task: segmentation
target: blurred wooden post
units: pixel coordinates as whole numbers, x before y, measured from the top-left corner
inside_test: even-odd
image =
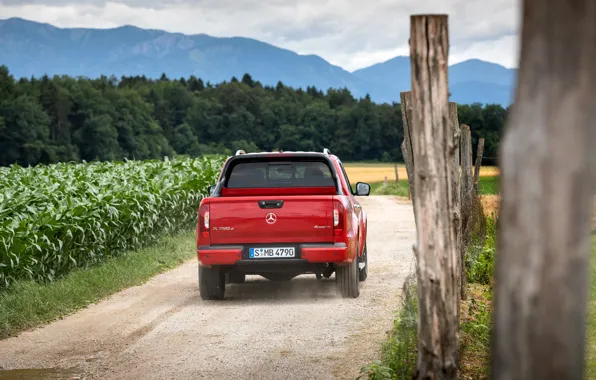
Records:
[[[466,201],[470,198],[473,187],[472,158],[471,152],[472,148],[470,127],[462,123],[461,128],[461,140],[460,144],[461,150],[461,197],[464,209],[466,205]]]
[[[399,175],[398,170],[398,166],[397,162],[394,166],[395,172],[396,184],[399,185]]]
[[[460,136],[461,132],[459,126],[457,102],[449,102],[449,120],[452,136],[452,140],[450,148],[453,154],[452,163],[452,183],[451,181],[452,191],[453,210],[452,220],[455,239],[456,249],[458,252],[458,283],[460,299],[459,301],[467,298],[467,283],[465,267],[465,251],[462,242],[461,219],[461,192],[460,169]]]
[[[462,238],[463,270],[464,274],[466,266],[465,260],[466,254],[473,242],[478,246],[482,246],[486,239],[486,222],[482,207],[481,201],[474,190],[474,186],[472,152],[472,144],[470,127],[462,123],[461,130],[461,224]],[[467,281],[467,277],[462,277],[462,281]],[[462,285],[467,287],[467,283],[462,283]]]
[[[592,198],[595,190],[594,165],[596,161],[596,128],[594,121],[596,106],[596,3],[592,0],[524,0],[521,39],[521,54],[515,103],[510,114],[500,152],[501,178],[501,196],[494,310],[494,330],[491,363],[493,380],[539,379],[578,380],[583,378],[585,365],[586,304],[589,285],[589,260],[592,243],[590,236],[590,215]]]
[[[411,16],[410,56],[412,71],[412,103],[413,125],[411,137],[414,161],[414,209],[417,221],[417,244],[415,248],[417,268],[419,312],[417,379],[457,379],[458,317],[458,255],[452,223],[454,211],[451,182],[453,173],[453,134],[449,121],[448,92],[448,17],[444,15]]]
[[[384,181],[384,186],[387,187],[388,185],[388,178],[389,177],[385,176]]]
[[[401,148],[405,163],[409,186],[408,193],[408,198],[413,199],[415,194],[414,193],[414,157],[413,157],[411,136],[412,132],[412,95],[409,91],[400,93],[400,99],[402,115],[402,121],[404,132],[404,139]]]
[[[474,189],[477,195],[479,192],[479,179],[482,159],[483,155],[484,145],[485,141],[484,138],[480,138],[478,143],[476,159],[474,175]]]

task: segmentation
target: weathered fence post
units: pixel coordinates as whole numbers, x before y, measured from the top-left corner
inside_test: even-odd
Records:
[[[404,130],[404,139],[401,148],[405,163],[409,186],[408,189],[408,199],[412,199],[413,206],[415,207],[414,178],[414,159],[412,149],[412,143],[411,139],[412,129],[412,97],[411,92],[400,92],[400,98],[402,117],[402,122]]]
[[[465,258],[473,242],[478,247],[483,246],[486,239],[486,222],[481,202],[478,196],[474,190],[472,156],[471,132],[469,126],[461,125],[461,190],[462,240],[462,253],[464,258],[463,267],[465,273]],[[467,284],[462,284],[462,286],[467,286]],[[464,276],[463,281],[467,280]]]
[[[485,141],[484,138],[480,138],[478,143],[476,159],[474,175],[474,189],[477,195],[479,192],[479,179],[482,159],[483,155],[484,145]]]
[[[397,162],[394,166],[395,172],[396,184],[399,185],[399,178],[398,165]]]
[[[473,188],[472,157],[471,150],[472,152],[471,131],[469,126],[462,124],[461,129],[461,172],[462,170],[461,179],[462,202],[465,206],[466,199],[471,198]]]
[[[448,17],[444,15],[420,15],[411,17],[410,55],[412,71],[412,102],[413,126],[411,135],[414,160],[414,209],[417,221],[417,244],[415,250],[417,269],[419,306],[417,379],[455,379],[457,374],[458,320],[458,254],[452,222],[454,210],[451,184],[453,155],[452,143],[453,135],[449,121],[448,96]]]
[[[468,125],[462,124],[461,129],[461,201],[462,223],[462,236],[464,256],[472,239],[472,228],[474,213],[472,161],[472,156],[471,131]]]
[[[550,0],[547,4],[540,0],[524,0],[521,40],[521,53],[515,104],[509,117],[500,153],[501,177],[501,201],[499,221],[498,253],[496,257],[496,283],[492,359],[492,378],[496,380],[541,379],[582,380],[584,369],[584,347],[586,304],[591,243],[590,234],[590,209],[595,187],[593,172],[596,155],[596,127],[594,123],[596,104],[596,3],[592,0]]]
[[[457,102],[449,102],[449,119],[452,136],[452,142],[450,148],[453,152],[452,167],[452,180],[451,184],[452,188],[453,207],[454,211],[452,220],[455,237],[456,250],[458,251],[458,283],[460,299],[467,299],[467,283],[465,267],[465,251],[462,243],[461,204],[460,157],[460,136],[461,132],[459,126]]]

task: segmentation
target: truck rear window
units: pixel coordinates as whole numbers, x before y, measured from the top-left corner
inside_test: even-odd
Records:
[[[283,188],[306,187],[335,187],[335,182],[332,176],[332,173],[327,163],[315,161],[271,161],[267,162],[240,162],[231,168],[226,187],[231,189],[248,188]]]

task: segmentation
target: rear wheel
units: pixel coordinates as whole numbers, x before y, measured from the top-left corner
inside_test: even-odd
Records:
[[[359,281],[363,282],[367,279],[368,271],[368,265],[367,248],[366,241],[365,243],[363,253],[362,255],[359,259],[359,266],[365,265],[360,269],[359,267]]]
[[[336,275],[336,286],[338,291],[342,297],[347,298],[357,298],[359,295],[359,274],[358,257],[356,257],[352,263],[346,266],[341,266],[337,267],[335,271]]]
[[[204,300],[223,300],[225,293],[225,276],[219,267],[206,268],[208,267],[199,266],[198,272],[199,280],[199,286],[201,298]]]

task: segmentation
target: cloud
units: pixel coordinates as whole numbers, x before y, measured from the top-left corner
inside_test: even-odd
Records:
[[[215,36],[241,36],[254,38],[304,54],[317,54],[335,64],[351,70],[389,59],[397,54],[408,55],[408,45],[410,14],[447,13],[449,17],[452,61],[470,58],[486,59],[511,67],[517,64],[517,41],[519,12],[516,0],[398,0],[167,0],[0,0],[0,18],[19,17],[49,23],[62,27],[90,27],[107,28],[127,24],[145,28],[160,29],[188,34],[206,33]]]

